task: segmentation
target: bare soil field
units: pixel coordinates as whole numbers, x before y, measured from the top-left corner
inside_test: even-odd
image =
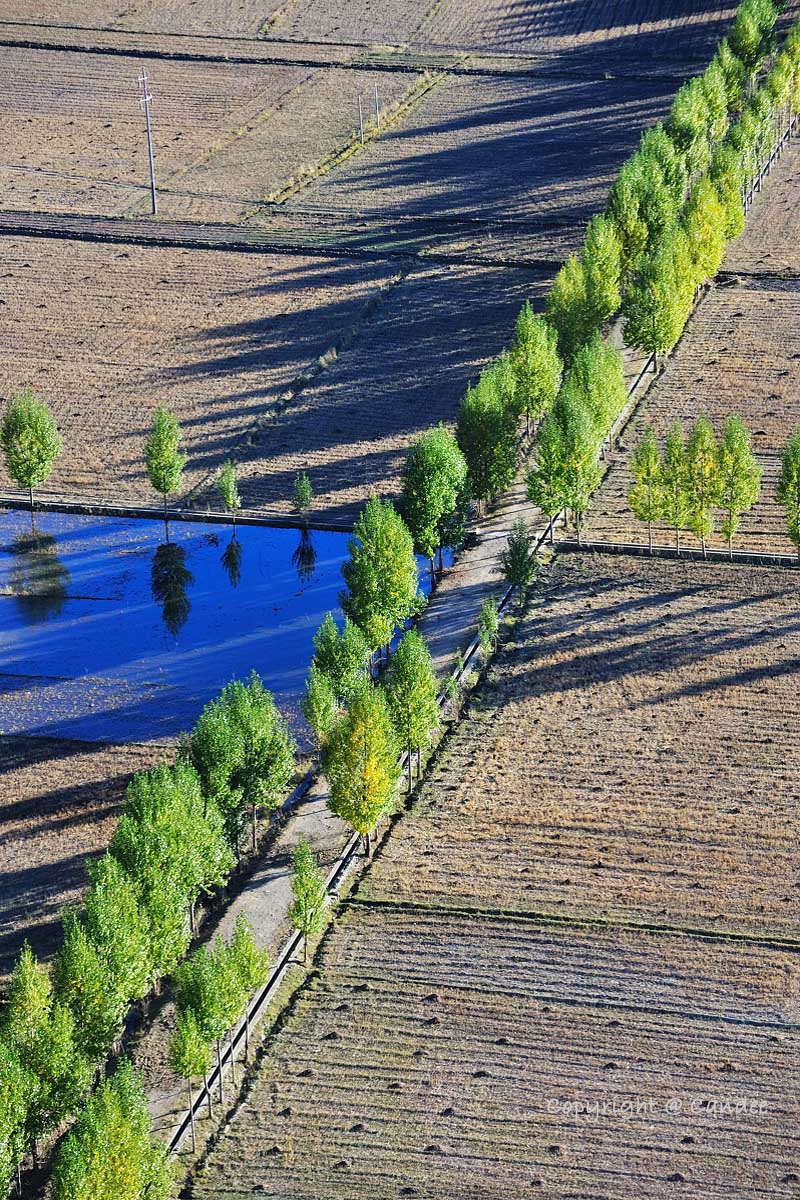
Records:
[[[700,413],[707,414],[719,434],[727,415],[738,413],[752,433],[754,450],[763,472],[761,500],[743,519],[736,546],[770,553],[795,553],[786,531],[786,515],[775,499],[781,452],[800,419],[800,281],[767,277],[723,280],[700,304],[657,384],[649,390],[612,457],[609,472],[594,501],[586,525],[587,537],[602,540],[647,544],[647,529],[630,511],[627,498],[631,484],[630,457],[648,425],[652,425],[661,440],[676,419],[688,431]],[[673,546],[675,533],[660,523],[654,527],[654,541]],[[682,534],[682,545],[698,548],[698,541],[689,532]],[[718,531],[708,544],[724,549],[727,542]]]
[[[186,4],[177,4],[172,0],[3,0],[3,20],[50,26],[57,25],[182,34],[189,33],[209,35],[256,35],[263,22],[278,5],[277,0],[196,0]]]
[[[798,965],[790,955],[684,938],[548,928],[534,922],[370,907],[349,911],[327,942],[309,986],[297,997],[242,1101],[184,1193],[196,1200],[244,1200],[254,1195],[303,1198],[488,1197],[522,1196],[632,1198],[685,1195],[741,1200],[745,1196],[795,1197],[798,1182],[797,1103],[789,1083],[798,1047]]]
[[[793,139],[767,178],[748,215],[746,228],[742,236],[729,247],[724,264],[727,271],[759,274],[800,273],[800,206],[797,201],[798,189],[800,182],[800,139]]]
[[[2,52],[5,69],[0,86],[0,117],[6,131],[0,175],[4,208],[120,215],[150,211],[147,147],[137,79],[144,65],[153,99],[153,139],[161,216],[234,221],[349,140],[357,127],[357,94],[360,89],[370,98],[377,83],[387,112],[417,79],[413,74],[347,71],[296,66],[182,62],[6,47]]]
[[[642,130],[665,114],[675,89],[674,81],[635,82],[616,80],[593,82],[559,79],[449,77],[432,89],[416,111],[335,171],[303,189],[301,205],[323,206],[330,213],[359,211],[388,227],[401,218],[440,222],[440,230],[429,238],[430,247],[484,258],[525,260],[548,259],[556,266],[579,244],[590,216],[604,205],[607,191],[621,163],[637,144]],[[477,222],[472,230],[463,223]]]
[[[794,679],[800,659],[796,576],[786,571],[578,554],[560,554],[542,581],[542,591],[472,705],[471,717],[457,728],[396,838],[390,839],[364,887],[368,898],[676,926],[796,938],[800,932],[800,857],[794,832],[798,822],[800,753],[794,731]]]
[[[152,499],[142,460],[144,440],[159,402],[171,406],[181,422],[189,462],[184,479],[187,489],[199,484],[249,432],[295,377],[363,318],[365,307],[396,274],[396,267],[284,256],[107,245],[44,239],[4,238],[2,278],[2,358],[0,395],[27,381],[52,405],[65,445],[48,487],[51,492]]]
[[[3,792],[0,804],[0,859],[0,980],[6,978],[26,938],[36,953],[49,958],[60,942],[60,914],[64,905],[77,902],[86,884],[85,859],[104,851],[114,829],[129,779],[137,771],[150,767],[168,752],[166,747],[155,745],[98,745],[45,738],[0,736],[0,771],[3,777]]]
[[[329,519],[350,520],[371,493],[396,495],[403,457],[411,441],[440,420],[452,423],[468,382],[476,377],[487,358],[501,350],[524,299],[541,304],[546,284],[528,272],[466,266],[428,267],[415,269],[391,290],[347,350],[254,436],[252,444],[241,449],[241,491],[245,507],[271,506],[289,511],[292,482],[298,469],[308,470],[315,492],[315,509]]]

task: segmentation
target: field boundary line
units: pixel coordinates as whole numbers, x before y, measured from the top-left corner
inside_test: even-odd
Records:
[[[561,928],[590,929],[644,933],[657,937],[687,938],[703,942],[748,945],[800,954],[800,937],[761,936],[733,930],[714,930],[699,926],[662,924],[655,922],[618,920],[601,916],[593,917],[570,916],[536,910],[526,912],[510,909],[444,905],[440,903],[361,896],[356,892],[347,899],[347,908],[379,909],[412,913],[450,915],[457,918],[495,919],[505,922]],[[377,846],[374,858],[380,856],[381,848]]]
[[[754,566],[777,567],[794,570],[800,568],[799,556],[778,552],[766,552],[733,549],[732,555],[727,549],[707,548],[705,556],[700,548],[682,546],[679,551],[675,546],[654,543],[651,552],[647,544],[609,541],[581,537],[580,541],[574,538],[561,538],[556,549],[571,552],[577,551],[696,562],[722,563],[729,565],[744,564]]]

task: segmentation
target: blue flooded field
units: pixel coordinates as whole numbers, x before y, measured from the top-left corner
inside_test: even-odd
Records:
[[[298,703],[313,650],[312,638],[327,610],[340,615],[337,596],[343,584],[340,569],[347,552],[347,535],[260,527],[241,527],[233,539],[229,526],[172,522],[166,543],[163,522],[37,513],[33,532],[27,512],[0,513],[0,731],[97,740],[135,741],[175,737],[192,726],[204,704],[227,682],[257,670],[299,733]]]

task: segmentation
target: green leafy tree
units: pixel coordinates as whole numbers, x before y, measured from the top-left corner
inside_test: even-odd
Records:
[[[293,485],[293,507],[296,513],[305,520],[314,500],[314,493],[307,471],[297,472]]]
[[[314,740],[319,750],[323,748],[340,713],[339,703],[332,683],[328,675],[312,662],[306,681],[304,695],[301,701],[301,710],[314,736]]]
[[[662,123],[650,127],[643,133],[640,144],[640,161],[645,163],[649,160],[657,164],[676,210],[683,205],[688,179],[686,167],[674,143],[664,128]]]
[[[740,6],[730,31],[728,41],[731,50],[743,65],[748,81],[753,79],[763,57],[765,32],[760,23],[754,6],[743,2]]]
[[[505,405],[490,373],[485,371],[480,377],[476,386],[468,388],[459,410],[456,429],[456,439],[468,466],[470,489],[474,498],[482,504],[503,492],[513,480],[518,458],[518,441],[517,418]]]
[[[547,300],[546,311],[547,322],[557,331],[559,351],[563,360],[568,363],[579,347],[589,338],[596,328],[591,315],[588,304],[586,271],[583,262],[575,255],[570,255],[557,274]]]
[[[381,688],[370,688],[357,695],[346,713],[333,730],[326,746],[323,758],[323,769],[329,784],[329,806],[332,812],[343,820],[365,839],[367,857],[370,853],[371,835],[381,817],[390,810],[396,798],[399,776],[397,735],[393,724],[387,699]]]
[[[708,134],[709,122],[708,103],[704,92],[702,78],[695,77],[682,85],[674,97],[666,129],[681,155],[689,174],[704,170],[707,165],[710,149]]]
[[[230,943],[230,954],[245,994],[249,997],[253,997],[257,991],[265,985],[269,977],[270,969],[270,959],[268,951],[257,947],[252,927],[244,913],[240,913],[236,920]],[[248,1007],[245,1011],[246,1058],[249,1058],[250,1042],[250,1020]]]
[[[638,166],[629,160],[622,168],[617,179],[611,189],[606,209],[606,214],[614,224],[621,245],[621,275],[624,284],[636,269],[640,258],[647,246],[649,235],[648,225],[642,212],[639,191]]]
[[[233,525],[235,531],[236,513],[241,507],[241,499],[238,487],[235,464],[229,458],[225,463],[217,484],[218,490],[225,508],[233,516]]]
[[[97,1062],[103,1059],[119,1036],[130,998],[119,990],[114,979],[109,977],[105,956],[90,939],[84,924],[75,910],[67,910],[64,914],[64,940],[55,962],[54,981],[57,993],[73,1015],[77,1040],[82,1051],[93,1061]]]
[[[415,752],[419,763],[421,751],[429,745],[433,734],[439,723],[436,679],[430,654],[424,639],[417,630],[411,629],[404,634],[393,657],[387,685],[387,695],[395,729],[407,754],[408,786],[410,793],[413,786],[413,756]]]
[[[180,428],[176,418],[166,406],[159,406],[155,413],[153,428],[145,443],[145,453],[146,467],[151,484],[155,491],[163,497],[165,522],[167,518],[167,505],[168,497],[180,488],[182,475],[187,459],[179,450],[180,438]]]
[[[174,974],[174,988],[177,1007],[179,1012],[193,1011],[202,1036],[208,1044],[215,1043],[217,1059],[220,1099],[224,1101],[224,1085],[221,1054],[221,1041],[228,1028],[224,988],[217,957],[213,948],[202,946],[188,959],[179,964]]]
[[[355,693],[363,689],[366,681],[368,664],[371,651],[365,636],[356,624],[346,616],[341,633],[331,612],[325,616],[314,637],[314,653],[312,664],[319,675],[324,675],[330,684],[337,703],[348,703]]]
[[[304,962],[307,962],[308,940],[323,929],[327,920],[328,898],[324,875],[306,837],[299,841],[295,849],[293,871],[291,881],[293,900],[289,908],[289,918],[294,928],[303,935],[304,953]]]
[[[686,206],[684,225],[695,270],[696,283],[702,283],[715,276],[722,262],[726,244],[725,231],[727,220],[727,213],[710,178],[704,176],[695,185]]]
[[[676,539],[676,551],[680,554],[680,530],[686,527],[689,515],[688,508],[688,468],[684,433],[680,423],[676,421],[671,428],[665,439],[662,470],[664,489],[664,518],[675,531]]]
[[[731,558],[733,540],[740,526],[741,514],[751,508],[758,500],[760,494],[761,472],[752,451],[750,434],[739,416],[731,415],[725,421],[718,454],[719,502],[724,512],[722,527],[723,535],[727,538]]]
[[[563,363],[558,352],[558,334],[542,316],[535,315],[530,303],[526,301],[517,318],[513,343],[511,349],[511,359],[517,379],[517,391],[521,408],[526,417],[526,431],[530,431],[530,419],[539,422],[552,407],[558,394],[563,372]]]
[[[77,1047],[74,1020],[67,1006],[55,997],[52,982],[26,942],[10,978],[2,1034],[3,1043],[25,1069],[28,1084],[25,1121],[25,1139],[36,1155],[38,1140],[74,1111],[87,1087],[90,1079],[90,1063]]]
[[[442,424],[428,432],[412,445],[406,457],[401,473],[402,489],[399,507],[401,514],[413,537],[415,551],[429,559],[431,567],[431,579],[435,578],[434,556],[437,549],[441,552],[447,521],[456,510],[465,487],[468,472],[467,463],[453,434]]]
[[[496,600],[490,597],[482,606],[479,615],[477,634],[479,644],[483,653],[487,658],[496,648],[499,636],[500,616]]]
[[[648,234],[645,250],[651,252],[659,245],[665,234],[676,221],[680,205],[676,201],[662,170],[658,162],[653,159],[640,158],[640,163],[637,184],[640,212],[647,226]]]
[[[597,214],[589,222],[582,254],[582,260],[586,290],[586,305],[588,320],[598,327],[618,311],[621,300],[621,246],[614,224],[610,218]]]
[[[0,1079],[2,1083],[2,1095],[0,1099],[0,1194],[7,1194],[13,1178],[17,1178],[17,1193],[21,1194],[21,1165],[26,1152],[26,1127],[28,1115],[29,1098],[36,1093],[37,1081],[34,1075],[23,1065],[15,1048],[0,1040]]]
[[[615,346],[605,343],[598,332],[577,352],[564,380],[561,396],[581,405],[591,417],[599,445],[608,434],[614,422],[626,405],[627,393],[622,358]]]
[[[724,235],[728,241],[735,239],[744,231],[745,215],[742,194],[744,179],[739,157],[733,147],[727,142],[716,149],[711,161],[709,176],[725,212]]]
[[[560,423],[564,448],[564,506],[572,512],[577,536],[580,542],[582,519],[589,506],[592,494],[600,482],[601,470],[598,462],[599,442],[593,419],[581,401],[563,392],[554,410]]]
[[[624,326],[624,338],[627,345],[637,347],[655,356],[655,360],[672,349],[682,333],[692,302],[693,281],[680,272],[671,238],[653,254],[642,258],[636,280],[627,289],[623,304]]]
[[[359,516],[348,544],[349,558],[341,568],[348,589],[339,594],[342,610],[361,630],[371,651],[388,645],[395,630],[420,609],[418,571],[411,533],[390,502],[374,497],[369,500]]]
[[[718,60],[714,57],[701,77],[701,85],[706,107],[707,117],[706,136],[712,148],[721,142],[728,128],[729,112],[725,74]]]
[[[730,41],[726,38],[719,43],[715,57],[720,67],[724,79],[728,112],[735,113],[740,111],[743,101],[746,78],[746,72],[743,64],[730,47]]]
[[[148,918],[140,903],[137,887],[117,858],[108,851],[100,860],[87,866],[91,884],[86,899],[86,927],[88,936],[105,963],[108,986],[129,1002],[143,998],[150,989],[155,976]]]
[[[61,1147],[53,1172],[53,1200],[159,1200],[165,1200],[171,1190],[172,1174],[166,1147],[154,1139],[144,1087],[127,1060],[123,1060],[113,1076],[103,1081],[89,1099]]]
[[[177,1013],[177,1026],[170,1040],[169,1049],[170,1064],[175,1072],[187,1081],[189,1108],[192,1136],[192,1149],[196,1152],[197,1146],[194,1105],[193,1086],[192,1082],[195,1077],[206,1075],[210,1067],[211,1055],[210,1045],[201,1028],[194,1010],[190,1008]]]
[[[714,521],[714,507],[718,504],[720,495],[719,457],[716,437],[710,421],[703,415],[698,418],[690,433],[686,450],[686,490],[688,517],[687,525],[701,542],[704,558],[706,555],[706,539],[713,533]]]
[[[28,386],[12,394],[5,407],[0,425],[0,440],[8,473],[15,483],[29,491],[30,506],[33,511],[33,489],[46,481],[50,476],[54,462],[61,450],[61,440],[54,420],[46,404],[38,398]]]
[[[273,698],[254,671],[247,682],[233,681],[222,690],[220,696],[206,705],[189,739],[187,748],[194,766],[199,774],[205,794],[213,798],[225,816],[228,835],[238,848],[244,812],[250,811],[253,847],[257,845],[257,824],[259,808],[274,811],[284,798],[294,771],[295,759],[295,744]]]
[[[505,549],[501,552],[500,563],[506,583],[519,590],[520,601],[524,596],[525,591],[537,573],[537,561],[532,538],[524,519],[520,516],[512,523]]]
[[[781,467],[776,493],[776,499],[786,510],[788,534],[798,551],[798,562],[800,562],[800,426],[797,426],[782,454]]]
[[[240,971],[234,951],[222,938],[216,938],[212,952],[212,956],[221,1009],[229,1039],[229,1048],[232,1078],[236,1085],[236,1059],[233,1029],[245,1012],[250,998]]]
[[[634,452],[631,461],[633,481],[628,494],[629,505],[636,518],[647,523],[649,549],[652,554],[652,524],[664,516],[665,493],[663,472],[660,452],[653,429],[649,426]]]
[[[537,439],[535,461],[526,478],[527,496],[549,517],[549,533],[552,544],[554,520],[566,505],[566,449],[564,432],[557,412],[552,411],[539,428]]]

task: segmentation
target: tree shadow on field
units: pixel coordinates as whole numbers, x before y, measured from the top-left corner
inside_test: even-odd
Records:
[[[776,574],[756,569],[747,576],[753,589],[750,595],[732,593],[740,585],[739,568],[723,569],[693,582],[690,575],[703,572],[702,564],[682,564],[689,569],[679,585],[680,564],[654,578],[639,560],[628,578],[605,572],[601,555],[590,560],[564,553],[560,558],[543,601],[524,621],[506,659],[510,672],[496,681],[496,688],[521,696],[564,695],[635,677],[642,681],[642,698],[624,703],[623,710],[664,705],[672,701],[796,674],[800,668],[800,622],[793,583],[776,582]],[[589,560],[598,571],[591,583],[580,580]],[[763,663],[744,666],[756,651],[763,655]],[[643,585],[651,589],[631,596],[631,588]]]

